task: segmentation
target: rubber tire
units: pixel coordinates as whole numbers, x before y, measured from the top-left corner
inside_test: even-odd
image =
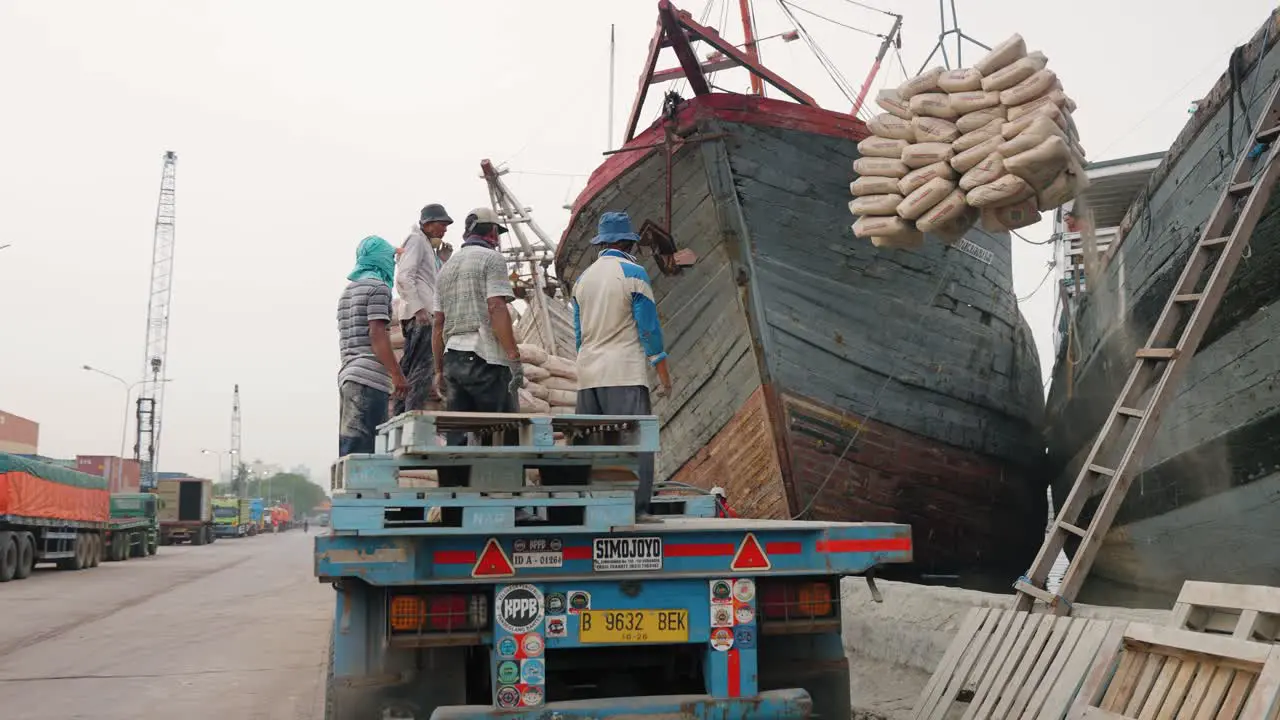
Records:
[[[87,537],[85,534],[77,534],[73,543],[73,548],[74,556],[72,565],[72,569],[78,571],[88,568],[88,553],[89,551]]]
[[[158,551],[158,541],[155,539],[150,539],[147,543],[147,556],[155,556]]]
[[[35,562],[35,541],[33,536],[28,532],[20,532],[15,535],[17,540],[19,555],[18,566],[15,573],[15,579],[24,579],[30,576],[34,570]]]
[[[190,536],[190,542],[194,545],[202,545],[206,544],[205,535],[205,528],[200,528]]]
[[[133,558],[141,558],[146,557],[146,538],[144,534],[136,532],[129,535],[129,556]]]
[[[89,568],[97,567],[100,563],[102,558],[103,544],[101,534],[89,534]]]
[[[16,535],[9,531],[0,531],[0,584],[15,579],[19,558],[19,552]]]

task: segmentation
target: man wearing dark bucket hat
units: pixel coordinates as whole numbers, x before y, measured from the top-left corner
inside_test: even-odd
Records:
[[[432,389],[433,373],[432,348],[432,312],[434,306],[438,274],[443,261],[436,255],[441,249],[443,238],[453,221],[442,205],[433,203],[422,208],[419,223],[405,241],[398,258],[395,279],[395,288],[398,296],[396,306],[404,341],[401,369],[409,380],[409,390],[403,401],[397,401],[395,412],[434,409],[438,406]]]
[[[572,301],[575,335],[578,348],[577,369],[579,386],[576,410],[579,414],[616,415],[652,415],[648,368],[655,367],[659,383],[657,390],[660,395],[668,394],[671,388],[662,333],[649,277],[634,255],[639,239],[633,230],[629,216],[623,212],[606,212],[600,217],[597,235],[591,243],[602,248],[597,260],[574,283]],[[653,480],[653,461],[650,455],[642,459],[636,507],[646,513]]]

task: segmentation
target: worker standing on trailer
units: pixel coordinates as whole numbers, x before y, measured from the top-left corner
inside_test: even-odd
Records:
[[[438,279],[433,326],[433,347],[437,391],[443,395],[448,411],[515,412],[518,406],[516,393],[524,380],[508,304],[515,299],[505,259],[498,251],[500,235],[508,231],[491,208],[483,207],[471,211],[465,221],[465,237],[462,245],[443,268]],[[461,440],[455,437],[449,443],[456,444]]]
[[[404,399],[396,403],[395,413],[416,410],[439,409],[433,389],[432,335],[431,325],[438,273],[443,262],[438,255],[448,228],[454,222],[441,204],[432,203],[422,208],[419,222],[404,242],[398,257],[395,276],[396,308],[405,342],[400,367],[409,381],[409,391]]]
[[[359,243],[355,269],[347,276],[350,282],[341,295],[337,312],[341,366],[338,377],[340,393],[339,457],[355,453],[374,453],[376,428],[387,420],[390,395],[401,397],[407,392],[409,384],[392,351],[388,327],[391,320],[392,298],[391,286],[395,269],[395,250],[387,241],[377,236],[368,236]]]

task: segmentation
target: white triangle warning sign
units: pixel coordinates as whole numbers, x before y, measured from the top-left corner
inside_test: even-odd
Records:
[[[515,575],[514,567],[496,538],[489,538],[471,573],[472,577],[509,577]]]

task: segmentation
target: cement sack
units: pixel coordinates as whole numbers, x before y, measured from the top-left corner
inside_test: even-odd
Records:
[[[1039,221],[1040,215],[1036,208],[1036,203],[1034,197],[1016,203],[995,208],[983,208],[982,213],[982,227],[989,232],[998,232],[1014,230],[1034,224]]]
[[[932,233],[941,225],[957,218],[964,214],[968,206],[965,200],[965,193],[956,188],[916,220],[916,229],[924,233]]]
[[[576,362],[555,356],[549,356],[543,367],[550,372],[551,375],[577,381]]]
[[[1053,86],[1057,75],[1051,70],[1045,69],[1036,72],[1021,82],[1011,88],[1001,91],[1000,95],[1001,103],[1006,106],[1015,106],[1030,102],[1053,91]]]
[[[970,206],[965,203],[963,212],[955,218],[939,224],[932,230],[932,234],[947,245],[952,245],[960,240],[973,226],[977,222],[981,211]]]
[[[1000,144],[998,151],[1002,156],[1010,158],[1035,148],[1050,136],[1062,137],[1059,133],[1049,132],[1040,127],[1037,132],[1024,132],[1013,139]],[[1049,127],[1057,129],[1056,125],[1044,119],[1044,121]]]
[[[959,188],[967,193],[975,188],[992,182],[1008,172],[1004,168],[1002,156],[997,152],[989,155],[965,173],[960,179]]]
[[[1026,57],[1032,60],[1036,63],[1036,70],[1044,69],[1048,63],[1048,57],[1041,51],[1034,51],[1028,53]]]
[[[910,145],[903,151],[902,163],[912,169],[918,169],[935,163],[948,161],[955,155],[950,143],[933,142],[935,143],[918,143]]]
[[[989,123],[978,129],[963,135],[953,142],[953,150],[959,153],[976,146],[993,137],[1002,137],[1001,132],[1004,122],[998,119],[994,119]]]
[[[914,143],[915,137],[914,132],[908,120],[892,114],[884,113],[878,115],[867,124],[873,134],[884,138],[899,139]]]
[[[1067,166],[1054,180],[1048,187],[1038,193],[1037,198],[1037,208],[1042,212],[1046,212],[1061,206],[1077,197],[1089,187],[1089,181],[1081,165],[1075,158],[1070,158]]]
[[[975,188],[967,192],[966,200],[971,206],[982,208],[996,207],[1017,203],[1034,197],[1035,191],[1028,183],[1017,176],[1012,174],[1006,174],[992,182]]]
[[[522,363],[533,365],[541,365],[546,361],[548,354],[545,350],[536,345],[530,344],[518,344],[518,352]]]
[[[850,183],[850,193],[856,197],[861,197],[870,195],[891,194],[899,193],[898,185],[900,181],[895,177],[874,176],[863,176]]]
[[[956,119],[960,114],[952,107],[949,94],[943,93],[922,93],[911,98],[910,103],[912,111],[919,115],[945,119]]]
[[[974,65],[984,78],[995,73],[1001,69],[1026,56],[1027,52],[1024,40],[1019,34],[1015,34],[995,47]]]
[[[908,231],[898,235],[886,237],[876,236],[871,237],[871,241],[874,247],[880,248],[899,249],[915,249],[923,246],[924,242],[924,234],[913,228],[909,228]]]
[[[995,106],[961,116],[956,122],[957,128],[962,133],[972,132],[988,124],[993,120],[1005,120],[1007,116],[1007,110],[1002,106]]]
[[[855,235],[860,238],[901,236],[916,231],[911,225],[896,215],[892,216],[863,216],[851,226]]]
[[[904,177],[898,182],[898,193],[905,197],[935,178],[941,178],[949,181],[956,177],[955,172],[947,162],[939,162],[915,170]]]
[[[954,123],[945,119],[923,116],[917,116],[911,122],[918,143],[941,142],[951,142],[957,139],[960,134]]]
[[[982,74],[974,68],[963,68],[952,70],[947,70],[940,75],[937,82],[939,89],[948,93],[958,93],[977,90],[981,89],[982,79]]]
[[[535,398],[542,400],[546,400],[548,396],[548,389],[541,383],[527,383],[523,389]]]
[[[550,411],[550,415],[572,415],[576,414],[576,406],[551,406]]]
[[[539,365],[533,365],[523,361],[522,366],[524,377],[531,382],[538,382],[550,377],[551,373],[547,370]]]
[[[891,215],[895,213],[898,206],[905,197],[897,193],[891,194],[875,195],[859,197],[849,202],[848,206],[851,213],[856,216],[871,215]]]
[[[564,390],[549,390],[549,395],[547,401],[552,407],[576,407],[577,399],[577,392]]]
[[[1072,155],[1068,145],[1064,139],[1058,136],[1052,136],[1044,140],[1034,148],[1013,156],[1006,157],[1005,166],[1009,173],[1023,179],[1037,192],[1047,188],[1057,176],[1066,166]]]
[[[921,217],[949,195],[956,187],[954,182],[940,178],[934,178],[907,196],[897,208],[897,213],[902,219],[911,220]]]
[[[542,382],[540,384],[549,390],[566,390],[576,392],[579,387],[577,381],[553,376]]]
[[[902,161],[889,158],[861,157],[853,162],[853,171],[860,176],[870,176],[900,178],[907,174],[910,170]]]
[[[1016,120],[1031,112],[1047,104],[1051,104],[1061,109],[1066,107],[1069,98],[1059,90],[1055,90],[1022,104],[1009,107],[1007,111],[1007,119],[1011,121]]]
[[[983,78],[981,87],[985,91],[1002,91],[1013,87],[1025,80],[1041,69],[1036,60],[1030,57],[1025,57],[1018,60],[993,74]]]
[[[857,148],[861,156],[868,157],[878,157],[896,159],[900,159],[903,149],[908,146],[907,140],[887,138],[872,135],[859,142]]]
[[[990,92],[979,90],[952,94],[949,97],[952,110],[961,116],[999,105],[1001,100],[998,92]]]
[[[941,75],[946,71],[941,65],[928,70],[913,78],[909,79],[897,88],[898,95],[902,100],[909,101],[915,96],[920,94],[937,91],[939,87],[938,82]]]
[[[950,164],[956,172],[961,174],[966,173],[998,148],[1001,143],[1001,137],[993,137],[957,155],[951,159]]]
[[[1029,131],[1036,122],[1040,121],[1041,126],[1039,134],[1044,138],[1052,134],[1060,135],[1065,139],[1067,135],[1061,124],[1055,119],[1055,114],[1062,115],[1055,105],[1050,105],[1043,106],[1044,112],[1037,111],[1022,117],[1017,120],[1005,122],[1001,127],[1001,134],[1004,139],[1010,140]],[[1046,123],[1053,130],[1043,127]]]
[[[905,120],[911,120],[913,115],[908,103],[901,98],[896,89],[884,89],[878,92],[876,100],[877,104],[884,110],[889,113]]]
[[[523,389],[518,391],[518,398],[519,412],[526,413],[531,413],[548,414],[550,411],[550,406],[545,400],[539,399],[534,397]]]

